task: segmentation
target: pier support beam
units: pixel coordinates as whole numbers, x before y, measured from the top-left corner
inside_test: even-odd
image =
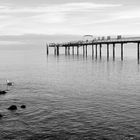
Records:
[[[70,55],[70,46],[68,46],[68,55]]]
[[[65,45],[65,55],[67,55],[67,47]]]
[[[100,58],[101,60],[102,51],[101,53],[102,45],[101,43],[100,46]]]
[[[95,56],[96,54],[96,60],[97,58],[97,52],[98,54],[97,50],[98,52],[97,47],[97,43],[95,48],[96,50],[95,49],[96,53]]]
[[[94,56],[94,45],[92,43],[92,56]]]
[[[115,43],[113,43],[113,60],[115,60]]]
[[[121,60],[123,60],[123,43],[121,43]]]
[[[85,48],[86,48],[86,57],[87,55],[87,44]]]
[[[77,55],[79,55],[79,44],[77,47]]]
[[[57,49],[55,44],[54,49],[54,54],[55,56],[57,52],[56,51]]]
[[[107,60],[109,60],[109,44],[107,44]]]
[[[85,49],[83,44],[83,57],[85,54]]]
[[[72,46],[72,53],[74,56],[74,46]]]
[[[137,45],[137,55],[138,63],[140,58],[140,52],[139,54],[140,50],[140,42],[138,42]]]
[[[49,46],[50,45],[46,44],[46,54],[49,55]]]
[[[57,55],[59,55],[59,45],[57,45],[56,49],[57,47]]]

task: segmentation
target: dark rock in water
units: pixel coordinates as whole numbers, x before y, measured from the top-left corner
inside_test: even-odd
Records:
[[[24,109],[26,108],[26,105],[21,105],[21,108]]]
[[[6,94],[8,92],[4,91],[1,91],[0,89],[0,95]]]
[[[7,109],[10,110],[17,110],[17,106],[16,105],[12,105]]]
[[[0,120],[3,116],[2,113],[1,115],[0,113]]]
[[[7,83],[8,86],[12,86],[14,84],[10,83]]]
[[[108,138],[104,137],[102,138],[100,139],[102,140],[111,140]]]

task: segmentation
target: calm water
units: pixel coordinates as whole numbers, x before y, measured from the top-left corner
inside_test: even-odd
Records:
[[[93,59],[90,55],[84,59],[82,55],[66,56],[62,54],[58,57],[53,55],[45,56],[45,47],[32,48],[34,47],[15,47],[11,50],[10,47],[2,47],[0,51],[0,89],[6,89],[5,82],[6,78],[14,82],[14,86],[9,88],[9,91],[6,95],[0,96],[0,113],[5,116],[0,121],[0,140],[76,140],[100,140],[104,139],[115,140],[140,140],[140,65],[138,65],[135,57],[126,57],[122,63],[120,60],[119,54],[114,62],[111,57],[109,62],[103,54],[102,59]],[[8,107],[13,104],[18,105],[18,110],[13,112],[7,110]],[[24,104],[28,107],[25,109],[21,109],[20,105]],[[136,51],[132,49],[135,55]],[[127,51],[130,52],[131,48]]]

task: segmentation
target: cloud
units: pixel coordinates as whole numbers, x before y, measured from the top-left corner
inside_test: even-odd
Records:
[[[121,23],[122,24],[126,26],[127,22],[121,22],[124,20],[139,19],[140,17],[140,11],[139,9],[135,10],[131,9],[122,9],[123,5],[119,4],[104,4],[89,2],[74,2],[76,3],[72,3],[52,4],[38,5],[37,7],[33,6],[23,7],[25,6],[8,5],[9,4],[1,5],[0,8],[0,34],[16,34],[14,35],[22,34],[86,34],[94,32],[102,32],[111,33],[109,32],[120,30],[117,27],[123,30]],[[127,27],[132,27],[128,25]]]
[[[140,10],[138,9],[134,9],[136,10],[127,10],[116,13],[114,16],[116,16],[116,19],[129,19],[140,18]]]
[[[82,23],[88,22],[89,18],[90,18],[88,14],[90,13],[93,18],[96,10],[102,10],[109,9],[122,6],[123,5],[113,4],[100,4],[89,2],[74,2],[76,3],[72,3],[52,4],[46,4],[42,6],[40,5],[37,7],[30,7],[18,6],[10,4],[10,5],[6,4],[0,6],[0,18],[1,22],[0,27],[0,34],[20,34],[33,33],[42,34],[40,33],[47,34],[53,34],[58,33],[56,34],[63,33],[63,32],[68,34],[69,33],[71,34],[76,32],[75,29],[78,30],[74,27],[79,21]],[[86,18],[86,20],[83,19]]]
[[[48,4],[50,5],[46,4],[45,6],[33,7],[22,7],[18,8],[14,6],[10,5],[12,6],[0,6],[0,13],[36,13],[53,12],[61,12],[78,11],[92,10],[96,9],[111,8],[121,6],[123,5],[117,4],[98,4],[90,2],[82,2],[80,3],[73,3],[57,4]]]

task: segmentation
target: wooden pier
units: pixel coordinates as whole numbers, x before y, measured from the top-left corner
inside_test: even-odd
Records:
[[[112,47],[113,53],[113,60],[115,60],[115,52],[116,44],[119,44],[121,48],[121,60],[123,60],[123,56],[124,44],[133,43],[137,44],[137,58],[139,62],[140,56],[140,37],[131,37],[123,38],[120,36],[115,37],[117,38],[111,38],[109,35],[107,38],[103,37],[100,39],[101,38],[91,40],[81,41],[73,41],[65,43],[51,43],[46,45],[46,52],[48,56],[49,54],[49,48],[52,47],[54,48],[54,53],[55,55],[59,55],[59,49],[62,48],[60,47],[65,48],[65,53],[66,55],[70,55],[70,51],[72,48],[72,53],[74,56],[75,47],[77,50],[77,55],[79,55],[79,48],[82,47],[83,51],[83,55],[86,56],[87,56],[87,52],[89,47],[92,47],[92,52],[91,50],[92,56],[94,56],[94,54],[96,59],[98,56],[98,49],[99,51],[99,56],[101,59],[102,53],[102,49],[103,45],[106,46],[107,51],[107,60],[109,60],[109,54],[110,54],[109,50],[111,50],[108,48]]]

